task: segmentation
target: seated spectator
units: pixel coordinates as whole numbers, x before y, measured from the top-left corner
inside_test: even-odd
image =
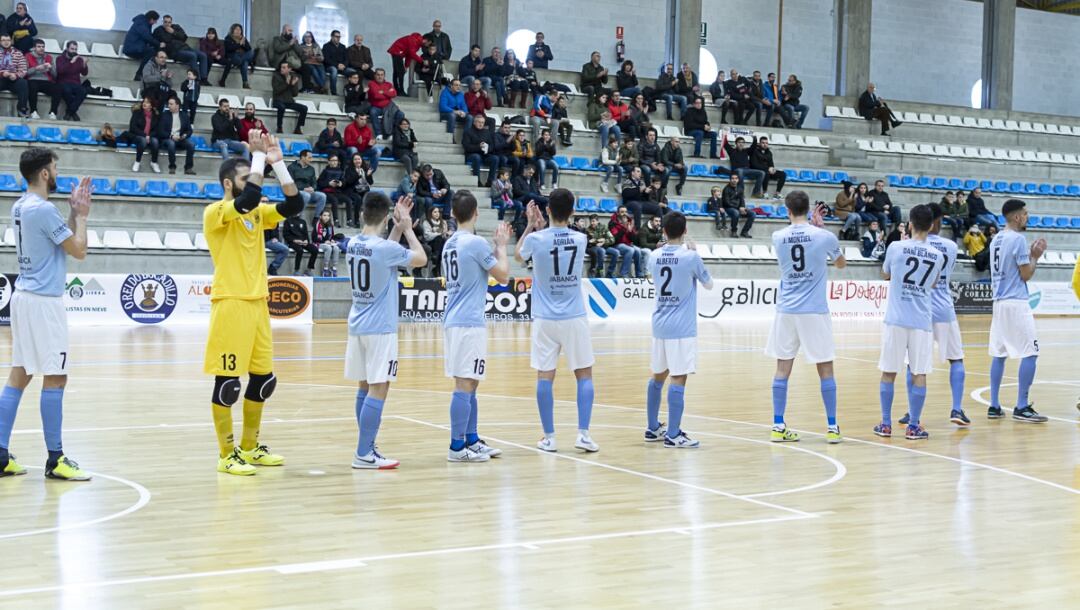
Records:
[[[700,89],[697,75],[692,70],[690,64],[683,62],[681,70],[675,80],[674,92],[685,97],[688,101],[692,101],[696,97],[700,97]]]
[[[883,180],[876,180],[874,190],[874,199],[876,208],[885,214],[892,225],[896,225],[902,221],[902,213],[899,207],[891,202],[890,196],[884,189],[885,184]],[[885,226],[883,222],[882,226]]]
[[[166,99],[175,95],[172,84],[173,72],[167,68],[167,56],[165,51],[159,51],[152,60],[143,67],[142,90],[142,95],[153,100],[156,108],[162,108]]]
[[[329,156],[336,156],[343,160],[346,155],[346,149],[342,133],[337,128],[337,121],[333,118],[329,118],[326,122],[326,126],[319,135],[316,142],[313,147],[314,153]]]
[[[855,241],[859,240],[860,216],[856,208],[856,203],[855,190],[852,183],[845,180],[842,184],[842,189],[835,198],[834,213],[844,224],[839,235],[840,239]]]
[[[591,129],[599,130],[600,142],[606,142],[609,135],[614,135],[617,139],[621,139],[622,133],[616,122],[612,117],[608,109],[608,101],[609,97],[606,92],[602,91],[589,99],[586,115],[587,126]]]
[[[308,107],[298,103],[294,99],[300,94],[300,78],[294,73],[288,62],[282,61],[278,66],[278,70],[274,73],[271,84],[272,90],[272,106],[277,113],[276,133],[283,134],[283,121],[286,110],[292,110],[298,113],[294,134],[303,136],[303,126],[306,120]]]
[[[803,93],[803,88],[801,83],[794,74],[789,75],[787,83],[781,88],[782,104],[786,114],[793,123],[788,125],[789,128],[801,129],[805,121],[809,111],[809,107],[801,103],[800,99]],[[794,118],[798,112],[798,119]]]
[[[158,122],[158,116],[157,107],[152,99],[145,96],[140,103],[133,108],[128,130],[117,140],[136,147],[136,157],[132,167],[132,172],[139,172],[144,151],[149,147],[151,155],[151,167],[154,173],[160,173],[160,168],[158,164],[158,141],[156,137]]]
[[[631,169],[622,185],[621,192],[623,206],[629,210],[633,217],[636,227],[644,214],[655,215],[663,215],[667,212],[665,195],[661,192],[663,188],[659,176],[654,176],[651,180],[647,180],[642,177],[642,171],[639,166]]]
[[[761,196],[767,197],[770,181],[775,181],[774,199],[782,199],[781,193],[786,181],[786,173],[782,170],[776,168],[774,162],[768,139],[762,135],[751,148],[750,155],[750,167],[763,173]]]
[[[194,70],[189,68],[186,72],[186,78],[181,84],[180,90],[181,110],[187,114],[190,122],[194,125],[198,106],[198,102],[201,92],[201,85]]]
[[[299,276],[301,263],[305,252],[309,254],[308,264],[303,276],[314,276],[313,272],[320,248],[310,242],[310,232],[302,214],[298,214],[285,219],[282,224],[283,237],[289,248],[296,252],[293,274]],[[321,211],[316,215],[316,219],[321,216]]]
[[[537,32],[535,38],[535,43],[529,46],[527,54],[526,60],[533,62],[533,66],[537,69],[548,69],[549,62],[554,58],[550,47],[545,42],[545,38],[543,32]]]
[[[615,186],[619,188],[622,182],[624,176],[628,176],[633,167],[638,167],[641,163],[638,143],[628,136],[624,138],[619,147],[619,166],[622,170],[621,175]]]
[[[259,133],[270,133],[263,121],[256,116],[255,104],[249,103],[245,105],[245,112],[244,116],[240,121],[239,134],[241,142],[248,142],[252,131]]]
[[[863,257],[879,261],[884,260],[886,248],[884,239],[884,235],[877,220],[873,220],[868,224],[867,231],[863,234],[861,242],[861,253]]]
[[[490,187],[500,162],[500,158],[494,151],[495,145],[493,132],[486,127],[486,117],[481,114],[474,116],[472,125],[466,128],[463,133],[462,144],[466,162],[471,168],[473,175],[477,177],[478,185]],[[481,177],[481,166],[488,167],[488,178],[485,183]],[[473,87],[477,86],[476,80]]]
[[[367,98],[371,106],[370,111],[371,125],[376,137],[392,134],[392,125],[396,125],[402,114],[393,103],[393,99],[398,95],[398,91],[390,83],[385,81],[385,71],[378,67],[375,71],[375,79],[368,83]],[[384,120],[389,120],[391,127],[384,127]]]
[[[632,99],[642,91],[637,78],[633,62],[630,60],[624,60],[616,77],[616,90],[620,92],[622,96],[628,99]]]
[[[268,265],[267,274],[270,276],[277,276],[281,265],[286,259],[290,250],[284,242],[281,232],[281,227],[280,223],[273,228],[264,231],[264,242],[267,249],[273,254],[273,258]],[[268,198],[264,196],[261,201],[261,205],[269,205],[270,203]]]
[[[603,277],[614,278],[616,265],[618,263],[620,254],[618,249],[614,247],[614,238],[605,224],[601,223],[596,214],[591,214],[588,218],[588,226],[587,231],[588,243],[587,250],[592,260],[590,271],[591,277]],[[604,266],[605,256],[607,260],[607,272],[604,274]]]
[[[168,155],[169,163],[169,174],[176,174],[176,153],[178,148],[186,152],[184,171],[185,175],[195,175],[194,167],[194,146],[191,141],[192,129],[187,113],[182,112],[179,101],[176,97],[170,97],[167,102],[166,112],[162,113],[158,121],[157,136],[160,147],[165,149]]]
[[[722,199],[722,187],[718,186],[713,186],[710,190],[710,196],[705,205],[706,212],[710,213],[714,219],[714,226],[717,231],[721,231],[726,229],[728,216],[723,206]]]
[[[640,143],[638,149],[642,173],[646,182],[651,182],[652,175],[660,175],[662,182],[666,181],[669,169],[660,159],[661,147],[657,141],[658,134],[655,129],[650,129],[646,134],[644,139]]]
[[[224,40],[224,56],[222,76],[218,82],[218,87],[225,87],[229,73],[233,67],[239,68],[244,89],[251,89],[248,79],[249,73],[254,67],[254,59],[255,53],[240,24],[235,23],[230,26],[230,33]]]
[[[778,117],[783,125],[794,124],[794,118],[788,114],[781,101],[781,93],[779,87],[776,82],[776,74],[770,72],[767,76],[767,81],[762,87],[764,96],[763,103],[766,109],[766,114],[765,125],[770,127],[774,125],[775,118]]]
[[[325,194],[317,190],[317,181],[315,169],[311,164],[311,151],[302,150],[297,161],[292,162],[286,169],[295,183],[301,197],[305,201],[305,206],[310,205],[314,206],[314,217],[318,217],[327,205],[327,198]],[[296,266],[299,267],[299,258]]]
[[[668,169],[664,176],[655,176],[661,180],[662,188],[667,188],[667,182],[671,175],[675,174],[679,175],[679,181],[676,187],[676,193],[681,196],[682,190],[687,177],[687,168],[685,164],[680,139],[677,137],[672,137],[660,151],[660,163]]]
[[[530,60],[519,70],[518,74],[525,82],[528,90],[535,95],[543,89],[540,84],[534,68],[533,62]],[[551,86],[561,92],[566,92],[562,90],[568,88],[564,85],[557,83],[552,83]],[[521,103],[521,107],[526,108],[527,96],[523,93]]]
[[[370,124],[368,115],[361,114],[356,116],[344,132],[344,144],[349,158],[359,153],[363,159],[368,161],[371,166],[373,172],[377,170],[381,153],[381,147],[377,145],[373,130]]]
[[[291,24],[284,24],[281,33],[271,39],[269,50],[267,54],[270,67],[277,67],[284,63],[288,63],[291,71],[295,72],[300,70],[303,64],[301,51],[298,42],[295,38]]]
[[[349,198],[343,194],[344,188],[344,177],[345,169],[337,157],[329,157],[326,166],[318,176],[316,188],[326,196],[327,204],[332,217],[337,218],[338,206],[347,207]],[[325,210],[315,217],[321,217]]]
[[[589,62],[583,64],[581,71],[581,80],[582,92],[588,95],[593,96],[598,95],[604,88],[608,80],[608,72],[606,68],[601,65],[601,55],[598,51],[594,51]]]
[[[649,268],[649,259],[653,251],[657,249],[664,240],[660,216],[652,216],[638,232],[636,245],[639,249],[642,261],[642,265],[645,269]]]
[[[527,138],[524,130],[517,129],[514,135],[512,154],[514,166],[513,167],[515,175],[521,174],[525,167],[533,167],[535,164],[535,152],[531,142]],[[538,187],[537,192],[541,191]]]
[[[664,100],[666,105],[666,119],[670,121],[673,120],[672,107],[673,102],[677,103],[680,109],[680,119],[684,119],[688,103],[686,96],[678,94],[674,92],[675,79],[673,67],[673,64],[667,63],[656,81],[654,89],[656,98]]]
[[[326,72],[322,50],[316,41],[312,32],[308,31],[304,33],[300,47],[302,65],[301,72],[304,82],[304,91],[320,94],[326,94],[330,92],[326,82]]]
[[[151,9],[145,13],[135,15],[132,19],[132,24],[127,31],[121,51],[127,57],[139,60],[139,64],[133,81],[142,81],[143,67],[152,60],[163,44],[153,36],[152,29],[159,18],[159,13]]]
[[[943,223],[951,228],[954,241],[958,243],[962,240],[967,230],[968,222],[968,205],[966,199],[961,191],[959,197],[950,191],[947,191],[940,201],[941,206],[944,214],[943,219]]]
[[[87,97],[87,89],[82,85],[83,80],[88,74],[88,63],[87,59],[79,55],[77,41],[65,41],[65,52],[55,60],[55,80],[58,91],[65,105],[64,120],[81,121],[78,111]],[[51,108],[51,115],[59,108],[54,98]]]
[[[419,169],[415,169],[412,173],[405,175],[399,183],[397,188],[391,195],[391,200],[395,201],[400,198],[406,196],[412,196],[415,205],[421,203],[416,192],[416,188],[420,175]]]
[[[738,136],[733,147],[729,141],[724,143],[725,150],[729,156],[731,173],[739,176],[739,184],[744,183],[748,175],[755,181],[752,196],[758,197],[762,195],[764,176],[764,172],[752,168],[750,164],[750,155],[751,151],[743,137]]]
[[[471,125],[477,116],[484,118],[487,126],[487,121],[486,112],[492,108],[492,101],[486,90],[482,86],[481,80],[472,80],[469,91],[465,93],[464,97],[468,113],[467,125]]]
[[[654,205],[643,208],[643,213],[647,209],[650,215],[663,217],[671,211],[669,205],[668,199],[666,195],[666,190],[662,185],[657,177],[653,177],[649,190],[646,194],[647,196],[647,202]]]
[[[604,172],[604,176],[601,180],[600,186],[601,190],[605,193],[609,192],[609,186],[610,178],[614,172],[616,180],[616,186],[621,185],[623,178],[623,169],[621,163],[619,142],[617,138],[609,136],[607,146],[601,151],[600,162],[600,167]]]
[[[347,47],[341,43],[341,32],[338,30],[333,30],[329,41],[323,45],[321,50],[323,58],[323,63],[331,95],[338,96],[337,80],[339,76],[344,76],[347,68]]]
[[[415,69],[416,74],[423,83],[428,97],[428,103],[433,103],[433,87],[442,69],[442,61],[436,46],[433,42],[427,46],[420,55],[420,60]]]
[[[627,125],[624,131],[636,138],[645,134],[648,129],[652,128],[652,124],[648,114],[649,110],[648,104],[643,93],[637,93],[630,101],[629,107],[627,111]]]
[[[967,255],[975,261],[976,270],[980,271],[984,271],[988,268],[989,251],[987,248],[987,237],[983,233],[978,224],[972,224],[963,238],[963,244]]]
[[[430,206],[437,206],[442,209],[443,215],[447,213],[452,201],[453,193],[445,176],[441,170],[435,169],[429,164],[424,164],[420,169],[420,177],[417,184],[416,191],[418,197],[425,198]]]
[[[245,158],[250,159],[250,154],[246,143],[240,139],[240,121],[230,106],[230,102],[223,97],[219,100],[218,109],[211,117],[211,143],[220,153],[223,160],[228,159],[230,153],[241,153]]]
[[[474,44],[467,55],[459,60],[458,71],[458,75],[462,85],[467,88],[471,88],[473,80],[479,80],[482,84],[482,88],[486,90],[491,87],[491,80],[484,75],[485,68],[481,54],[481,49],[479,45]]]
[[[557,123],[557,128],[560,144],[566,147],[572,146],[573,126],[570,121],[568,115],[568,99],[566,94],[560,92],[557,96],[552,112],[552,121]]]
[[[370,49],[363,44],[364,39],[362,35],[356,34],[353,39],[353,44],[347,48],[347,72],[354,72],[360,74],[361,78],[370,80],[374,79],[373,61]]]
[[[621,94],[617,91],[611,91],[607,107],[608,113],[619,128],[621,133],[626,133],[635,138],[641,137],[635,131],[634,125],[629,116],[629,107],[625,104],[621,98]]]
[[[540,186],[535,174],[535,167],[530,164],[523,167],[521,173],[511,179],[513,199],[519,203],[524,210],[530,201],[534,201],[545,215],[548,203],[548,198],[540,194]]]
[[[553,119],[554,104],[550,96],[553,90],[548,87],[534,96],[534,100],[529,119],[532,126],[532,137],[534,140],[539,138],[540,131],[543,129],[550,129],[552,125]]]
[[[414,168],[419,166],[419,159],[415,149],[418,141],[414,132],[411,128],[411,122],[406,118],[402,117],[394,131],[391,142],[391,147],[392,153],[395,159],[403,164],[406,174],[410,174]]]
[[[370,114],[370,106],[367,102],[367,96],[366,89],[361,83],[361,75],[357,72],[351,72],[346,79],[346,84],[344,90],[344,108],[347,115],[366,114]]]
[[[702,144],[705,139],[709,140],[710,147],[709,152],[710,158],[714,159],[719,158],[718,149],[717,132],[712,129],[706,112],[704,108],[704,100],[699,97],[694,100],[692,108],[684,110],[682,115],[683,121],[683,126],[685,133],[694,139],[694,157],[700,157]]]
[[[330,212],[325,210],[318,216],[312,231],[311,242],[323,256],[323,265],[321,273],[321,277],[337,277],[336,262],[339,249],[334,238],[335,234],[334,221]]]
[[[463,123],[467,125],[468,107],[461,89],[461,80],[453,79],[448,87],[444,88],[440,95],[439,107],[440,119],[446,122],[447,133],[454,134],[457,123]]]
[[[493,205],[498,208],[498,218],[500,221],[504,220],[507,210],[514,210],[514,215],[511,223],[515,225],[521,214],[522,209],[520,204],[513,200],[512,192],[511,170],[507,167],[499,167],[494,178],[491,182],[490,193]]]
[[[496,93],[496,101],[499,106],[504,106],[505,96],[506,93],[505,84],[504,62],[500,47],[493,47],[491,51],[491,55],[483,60],[484,69],[482,74],[488,78]]]
[[[755,218],[754,212],[747,208],[741,178],[736,174],[731,174],[729,178],[729,182],[724,188],[721,195],[721,204],[724,212],[729,218],[732,238],[738,237],[751,238],[750,231]],[[739,217],[744,219],[741,233],[738,228]]]
[[[978,224],[984,227],[992,226],[996,228],[998,225],[996,216],[988,210],[982,197],[982,192],[980,187],[975,187],[971,192],[967,199],[968,207],[968,215],[969,221],[973,224]]]
[[[499,166],[513,169],[514,165],[513,148],[514,135],[511,129],[513,125],[509,122],[504,120],[494,135],[495,148],[494,153],[500,157]]]
[[[28,100],[28,107],[31,119],[39,120],[40,116],[37,111],[37,102],[39,93],[44,93],[49,96],[52,103],[50,107],[50,120],[56,120],[56,112],[61,98],[58,92],[58,85],[54,82],[55,66],[51,56],[45,52],[45,42],[38,38],[30,51],[24,55],[27,65],[25,76],[27,82]]]
[[[23,2],[17,2],[14,13],[8,16],[3,25],[3,30],[12,36],[14,47],[25,55],[31,51],[38,33],[35,21],[28,13],[27,5]]]
[[[903,123],[897,119],[885,101],[876,95],[876,87],[874,83],[869,83],[866,90],[860,96],[858,102],[858,109],[860,116],[869,121],[874,120],[880,121],[881,127],[881,135],[889,135],[890,128],[894,128],[899,126]]]
[[[160,42],[169,59],[189,66],[197,73],[201,84],[206,85],[210,84],[208,80],[209,67],[208,58],[205,53],[191,47],[187,43],[187,34],[181,26],[173,22],[172,16],[167,14],[162,17],[162,25],[154,29],[154,38]]]
[[[432,277],[440,277],[442,272],[440,268],[443,250],[446,241],[450,238],[451,234],[448,224],[443,218],[441,209],[436,207],[427,210],[422,227],[423,242],[430,252],[429,260],[432,265]]]
[[[761,114],[766,108],[764,89],[765,84],[762,80],[760,71],[756,70],[752,72],[752,78],[747,81],[750,88],[751,101],[755,109],[755,122],[756,126],[762,126]]]
[[[735,124],[746,125],[755,108],[751,96],[751,88],[749,82],[736,71],[733,67],[730,72],[730,79],[724,83],[724,105],[722,109],[721,123],[726,122],[726,113],[729,108],[733,110]]]
[[[709,89],[714,105],[722,108],[722,104],[724,96],[724,84],[727,80],[725,71],[721,70],[718,70],[715,80],[710,84]],[[726,119],[722,116],[721,123],[725,123]]]
[[[619,207],[608,223],[608,227],[614,239],[614,246],[619,252],[621,259],[621,263],[617,277],[631,277],[631,263],[633,263],[636,277],[644,278],[645,276],[641,253],[635,244],[637,239],[636,221],[630,217],[626,205]]]
[[[554,159],[557,153],[555,141],[552,138],[550,130],[545,130],[541,132],[540,138],[535,144],[537,173],[538,179],[541,189],[544,188],[545,173],[548,168],[552,171],[551,189],[558,189],[559,175],[559,169]]]
[[[392,59],[393,77],[393,89],[398,93],[406,96],[408,91],[405,84],[405,77],[409,68],[420,62],[420,51],[428,46],[432,41],[415,32],[395,40],[387,51]],[[376,69],[376,76],[380,70]]]
[[[888,250],[892,243],[909,239],[910,235],[908,224],[904,222],[900,222],[895,224],[892,229],[885,238],[885,249]]]
[[[523,76],[525,65],[521,61],[517,59],[513,49],[507,49],[505,53],[502,76],[505,83],[505,87],[508,94],[506,100],[508,107],[514,107],[517,94],[521,94],[521,103],[523,107],[527,100],[530,84]]]
[[[219,65],[226,65],[225,47],[215,28],[209,27],[204,36],[199,41],[199,50],[207,56],[208,66]]]
[[[345,202],[346,210],[346,225],[350,227],[363,228],[360,218],[362,212],[364,199],[371,190],[374,182],[374,173],[369,162],[358,154],[352,156],[347,164],[343,164],[344,168],[343,186],[339,191],[339,198]],[[413,218],[421,218],[422,208],[414,204]],[[415,172],[411,172],[406,175],[410,176]]]

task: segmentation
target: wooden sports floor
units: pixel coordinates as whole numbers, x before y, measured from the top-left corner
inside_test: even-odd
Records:
[[[286,465],[247,479],[217,474],[208,400],[212,383],[201,374],[204,328],[73,328],[72,376],[66,397],[64,449],[96,478],[80,484],[44,480],[37,384],[25,395],[11,445],[30,475],[0,479],[0,608],[619,608],[642,607],[812,608],[889,606],[1066,608],[1080,606],[1080,373],[1080,320],[1060,318],[1039,319],[1041,354],[1033,395],[1037,409],[1053,418],[1043,426],[985,419],[988,317],[964,317],[971,429],[950,425],[947,371],[932,374],[924,421],[932,436],[925,442],[877,439],[870,431],[878,416],[878,322],[836,322],[839,420],[846,441],[833,447],[824,442],[825,423],[814,368],[799,362],[793,376],[788,424],[803,433],[802,443],[769,444],[771,363],[762,353],[767,322],[701,324],[699,371],[689,382],[685,428],[703,444],[696,450],[676,450],[642,442],[649,341],[646,325],[595,325],[592,334],[598,358],[593,434],[602,451],[587,456],[572,449],[576,417],[572,376],[561,373],[556,383],[559,454],[541,454],[532,447],[541,434],[534,399],[534,376],[528,367],[528,325],[492,326],[487,380],[480,387],[480,433],[506,453],[487,465],[445,462],[450,382],[443,377],[441,328],[434,325],[402,325],[400,379],[391,392],[378,442],[382,452],[403,462],[397,471],[353,471],[350,462],[356,441],[353,387],[343,379],[344,324],[275,330],[279,387],[268,405],[262,439],[288,459]],[[10,333],[3,330],[0,354],[9,354]],[[894,418],[906,409],[901,385]],[[1006,383],[1015,382],[1016,362],[1009,363]],[[1007,386],[1006,405],[1015,399],[1015,386]]]

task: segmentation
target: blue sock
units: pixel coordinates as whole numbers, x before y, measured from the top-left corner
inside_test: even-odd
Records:
[[[949,378],[952,395],[952,410],[961,411],[966,373],[963,360],[951,362]]]
[[[478,402],[476,393],[470,393],[470,412],[469,421],[466,430],[466,445],[472,445],[480,441],[478,434]]]
[[[362,408],[368,394],[367,390],[358,389],[356,396],[355,405],[355,412],[358,428],[361,420]]]
[[[374,444],[380,425],[382,412],[384,401],[376,399],[369,396],[364,401],[359,424],[359,437],[357,449],[357,455],[362,456],[366,455],[374,450]]]
[[[780,425],[784,424],[784,415],[786,407],[788,379],[774,378],[772,385],[772,390],[774,425]]]
[[[684,410],[684,403],[685,387],[672,383],[668,389],[668,395],[669,419],[667,432],[668,438],[674,438],[678,436],[681,431],[681,421]]]
[[[659,417],[659,413],[661,405],[661,394],[663,387],[663,383],[658,382],[654,379],[650,379],[647,386],[647,425],[649,430],[655,430],[660,426]]]
[[[910,367],[907,367],[906,372],[906,387],[908,396],[910,397],[912,390],[914,386],[913,380],[913,376],[911,372]]]
[[[887,383],[883,381],[879,383],[879,391],[882,416],[882,422],[891,426],[891,411],[894,395],[894,383]]]
[[[465,447],[465,436],[469,421],[471,407],[470,394],[462,391],[454,391],[450,405],[451,438],[450,449],[455,451],[459,451]]]
[[[921,415],[925,402],[927,391],[926,386],[919,386],[913,385],[908,399],[909,405],[909,415],[910,413],[909,425],[918,425],[921,419]]]
[[[589,430],[594,399],[594,386],[592,378],[578,380],[577,385],[578,427],[579,430]]]
[[[990,372],[990,391],[991,395],[990,400],[992,407],[1000,407],[999,395],[1000,387],[1004,373],[1006,357],[992,357]]]
[[[46,447],[50,454],[57,452],[62,452],[62,424],[63,416],[62,411],[64,388],[51,388],[41,390],[40,403],[40,410]],[[58,458],[60,453],[56,453]]]
[[[22,390],[5,385],[0,395],[0,448],[7,449],[10,445],[10,439],[17,412],[18,406],[23,394]]]
[[[545,435],[553,435],[555,431],[554,426],[554,413],[553,382],[549,380],[538,379],[536,390],[537,402],[542,425]]]
[[[820,389],[824,404],[827,418],[827,425],[831,427],[836,425],[837,391],[836,381],[834,377],[823,379],[820,380]]]
[[[1017,404],[1016,408],[1021,409],[1025,407],[1029,404],[1028,398],[1030,388],[1035,378],[1037,356],[1034,355],[1023,358],[1019,366],[1018,379],[1018,391]]]

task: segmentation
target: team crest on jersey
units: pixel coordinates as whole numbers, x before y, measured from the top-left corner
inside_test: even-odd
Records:
[[[178,300],[178,289],[175,281],[170,275],[157,275],[133,274],[126,277],[121,287],[120,298],[121,305],[125,313],[134,321],[145,324],[154,324],[162,322],[169,317],[175,308]]]
[[[250,231],[254,230],[254,225],[250,220],[246,219],[244,219],[243,223],[246,228]]]

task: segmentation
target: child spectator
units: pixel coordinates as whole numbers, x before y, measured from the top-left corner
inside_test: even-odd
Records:
[[[522,209],[521,203],[515,201],[512,196],[512,183],[510,177],[510,169],[507,167],[502,167],[498,170],[496,179],[492,181],[491,192],[492,202],[499,205],[498,220],[503,221],[508,208],[515,212],[511,223],[516,223],[520,216]]]
[[[283,236],[288,246],[296,252],[293,275],[298,275],[304,252],[309,252],[309,258],[305,276],[312,276],[319,248],[311,243],[308,225],[301,214],[286,218],[283,222]]]
[[[609,136],[606,147],[601,152],[601,167],[604,172],[604,176],[601,181],[600,186],[601,190],[605,193],[609,192],[609,181],[614,172],[616,179],[616,186],[621,185],[623,177],[623,170],[618,139],[613,136]],[[633,141],[628,139],[628,143],[632,144]]]
[[[334,238],[335,232],[331,211],[324,211],[317,220],[313,229],[311,241],[323,255],[322,277],[337,277],[336,264],[338,252],[337,244]]]
[[[201,84],[194,70],[188,69],[186,73],[186,79],[181,85],[181,110],[186,113],[190,121],[194,126],[198,102],[201,91]]]

